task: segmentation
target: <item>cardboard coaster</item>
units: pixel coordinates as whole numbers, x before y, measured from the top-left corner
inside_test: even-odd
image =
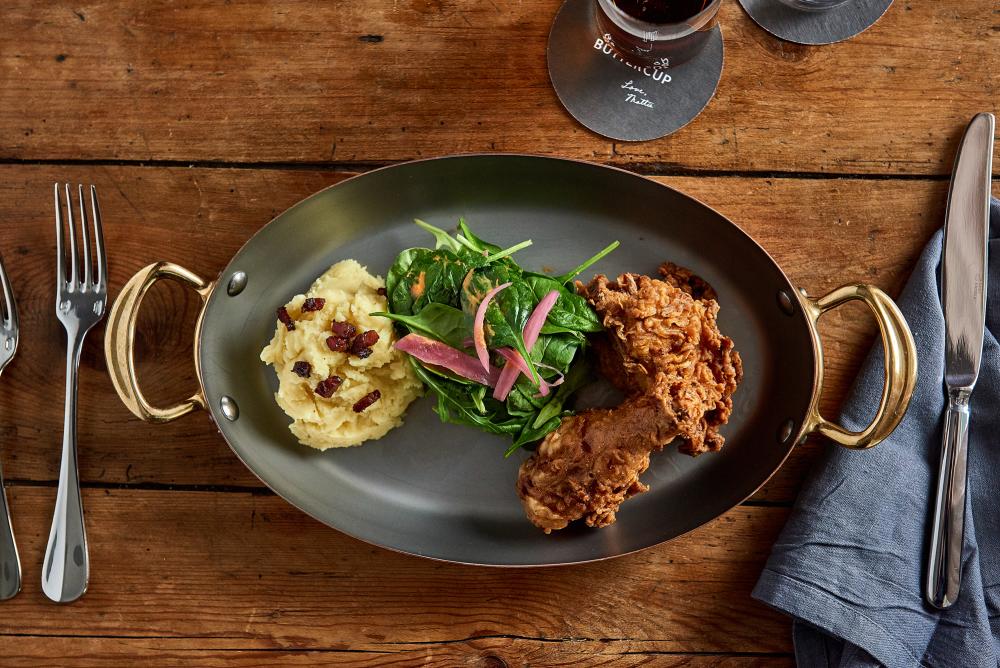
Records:
[[[659,138],[682,128],[702,111],[714,95],[723,69],[723,42],[720,26],[713,28],[703,50],[691,60],[678,66],[661,68],[626,62],[608,46],[606,37],[598,32],[594,0],[566,0],[556,17],[550,33],[548,45],[548,65],[551,81],[560,100],[570,114],[589,129],[608,138],[625,141],[643,141]]]
[[[892,0],[854,0],[825,11],[800,10],[784,4],[779,0],[740,0],[741,4],[750,17],[763,29],[781,39],[805,45],[822,45],[842,41],[853,37],[875,24],[892,4]]]

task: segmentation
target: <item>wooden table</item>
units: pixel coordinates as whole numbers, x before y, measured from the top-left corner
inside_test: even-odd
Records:
[[[721,16],[728,54],[717,98],[694,123],[670,138],[639,144],[616,143],[591,134],[565,114],[549,85],[545,61],[546,35],[559,0],[500,2],[492,0],[275,1],[7,0],[0,31],[0,249],[14,279],[23,322],[22,347],[0,386],[0,441],[25,574],[25,589],[0,614],[0,663],[6,666],[201,665],[592,665],[791,665],[789,622],[748,597],[807,467],[827,444],[810,442],[751,500],[681,540],[610,562],[551,570],[504,571],[439,564],[370,547],[316,523],[272,494],[236,460],[204,413],[159,428],[139,422],[117,400],[105,371],[100,331],[92,333],[84,350],[80,393],[80,460],[92,560],[91,590],[79,603],[59,608],[45,601],[38,582],[58,471],[64,335],[53,314],[52,182],[96,183],[104,210],[113,293],[140,267],[157,259],[175,260],[204,275],[216,275],[247,237],[287,206],[331,183],[380,164],[459,152],[516,151],[568,156],[622,166],[680,188],[723,212],[762,243],[797,284],[817,294],[846,281],[869,280],[896,294],[924,243],[941,223],[950,165],[962,128],[975,111],[995,111],[1000,97],[1000,16],[991,0],[897,1],[876,28],[847,43],[815,49],[781,42],[757,28],[733,0],[726,0]],[[141,374],[159,401],[182,397],[194,387],[190,334],[196,306],[183,289],[156,287],[140,320]],[[829,382],[822,410],[833,415],[874,336],[874,325],[859,307],[830,313],[824,324]]]

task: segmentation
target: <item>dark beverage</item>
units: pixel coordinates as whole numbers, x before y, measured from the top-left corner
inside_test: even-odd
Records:
[[[710,0],[613,0],[615,5],[625,13],[640,21],[656,24],[663,24],[680,23],[698,14],[708,6]]]
[[[597,0],[597,22],[603,48],[633,67],[645,68],[649,66],[664,69],[682,64],[697,55],[708,41],[710,32],[717,22],[717,15],[721,0]]]

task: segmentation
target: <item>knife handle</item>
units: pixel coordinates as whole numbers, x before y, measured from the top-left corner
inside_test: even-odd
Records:
[[[951,607],[959,596],[961,582],[967,476],[967,459],[969,420],[970,415],[969,404],[970,389],[949,390],[949,405],[945,414],[940,465],[933,519],[926,585],[926,596],[928,603],[937,608],[944,609]]]

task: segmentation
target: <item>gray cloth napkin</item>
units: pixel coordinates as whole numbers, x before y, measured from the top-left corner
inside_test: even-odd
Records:
[[[919,360],[918,382],[907,415],[891,437],[870,451],[850,451],[832,444],[806,482],[752,595],[795,618],[793,636],[799,666],[980,667],[996,668],[1000,662],[1000,346],[1000,201],[992,200],[991,215],[987,326],[980,378],[972,397],[963,582],[959,602],[943,613],[923,602],[923,586],[933,490],[938,470],[945,392],[943,388],[944,356],[944,322],[939,295],[939,267],[943,234],[938,231],[924,250],[898,302],[914,334]],[[857,430],[867,423],[882,389],[882,354],[879,345],[866,362],[842,416],[844,425]]]

